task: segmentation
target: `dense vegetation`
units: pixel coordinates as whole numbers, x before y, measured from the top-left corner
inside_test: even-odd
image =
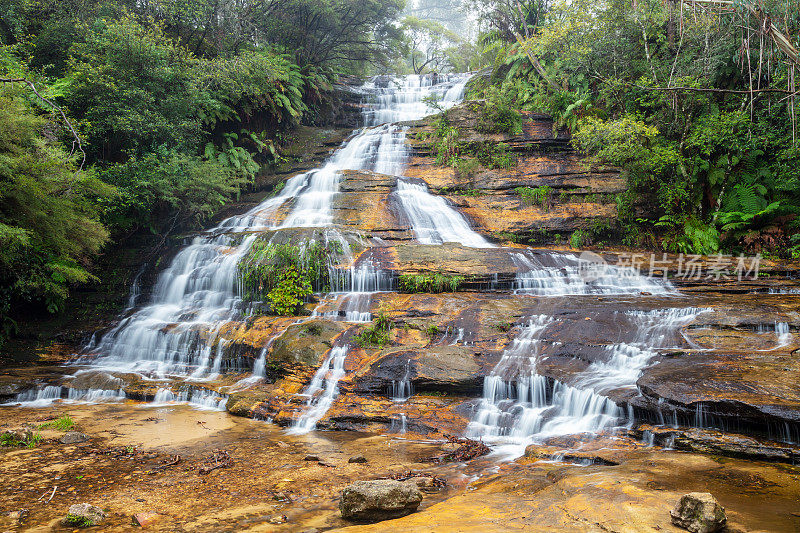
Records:
[[[624,168],[631,190],[618,200],[622,236],[626,244],[652,246],[683,253],[760,253],[795,257],[800,255],[800,243],[796,215],[800,202],[800,148],[797,125],[798,103],[795,72],[799,64],[796,36],[800,30],[800,3],[796,0],[754,0],[642,1],[530,0],[526,1],[474,0],[470,3],[482,16],[481,55],[494,61],[490,82],[475,86],[470,96],[487,98],[499,111],[546,111],[556,118],[556,127],[571,130],[575,147],[601,162]],[[522,191],[522,196],[540,204],[548,199],[542,191]]]
[[[256,0],[209,2],[204,0],[132,2],[125,0],[78,0],[70,3],[51,0],[0,0],[0,343],[14,328],[13,318],[20,307],[56,312],[63,307],[71,285],[96,280],[93,264],[104,246],[147,231],[162,236],[197,226],[232,199],[264,169],[281,158],[275,138],[305,120],[313,120],[316,110],[330,101],[332,85],[341,74],[365,74],[396,59],[394,52],[403,37],[396,20],[402,9],[402,0]]]
[[[336,251],[315,242],[306,242],[301,246],[271,243],[259,239],[254,242],[238,266],[238,272],[244,299],[253,302],[268,302],[271,313],[279,315],[296,315],[300,313],[305,298],[315,291],[330,291],[329,266]]]

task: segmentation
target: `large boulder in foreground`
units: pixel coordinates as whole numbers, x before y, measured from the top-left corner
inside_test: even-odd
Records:
[[[376,522],[405,516],[415,511],[421,503],[423,496],[415,483],[403,482],[392,480],[375,480],[371,481],[358,481],[346,487],[342,492],[339,507],[343,518],[349,520],[357,522]]]
[[[694,533],[712,533],[723,530],[727,520],[725,510],[710,493],[693,492],[683,495],[675,508],[670,512],[673,524]]]

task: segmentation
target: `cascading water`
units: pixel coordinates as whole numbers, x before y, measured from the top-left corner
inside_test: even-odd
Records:
[[[660,349],[677,346],[681,337],[678,330],[693,321],[702,310],[694,308],[670,308],[651,311],[631,311],[624,313],[623,320],[633,326],[625,330],[634,332],[634,337],[628,342],[622,342],[605,347],[609,357],[604,361],[592,363],[576,377],[571,385],[547,378],[537,373],[537,364],[543,348],[542,334],[556,320],[543,315],[533,317],[520,334],[504,352],[492,373],[485,378],[483,398],[467,430],[469,436],[493,442],[512,444],[511,454],[520,454],[523,448],[519,446],[553,436],[583,433],[594,433],[620,424],[625,417],[625,412],[604,394],[610,390],[635,387],[638,376]]]
[[[399,198],[402,206],[412,226],[416,239],[423,244],[441,244],[447,242],[459,243],[466,247],[485,248],[494,247],[487,240],[472,229],[464,216],[449,205],[444,198],[429,194],[426,184],[400,179],[398,182],[396,194]]]
[[[618,267],[601,263],[590,262],[578,256],[557,253],[537,254],[530,252],[512,252],[511,259],[519,271],[514,280],[513,290],[518,293],[548,296],[560,296],[594,294],[638,294],[644,292],[652,294],[669,294],[671,288],[668,283],[643,276],[631,268]]]
[[[326,227],[332,225],[331,202],[339,187],[339,171],[344,170],[368,170],[399,175],[404,162],[404,129],[398,126],[385,124],[364,129],[347,142],[320,168],[289,179],[278,195],[266,200],[243,215],[229,218],[211,230],[194,238],[191,244],[180,251],[167,269],[160,274],[148,304],[134,312],[92,345],[90,351],[78,361],[111,371],[142,373],[153,377],[190,376],[194,379],[207,379],[224,370],[218,337],[222,325],[241,318],[243,304],[237,285],[237,265],[255,240],[259,230],[298,227]],[[389,122],[421,118],[430,111],[421,98],[434,93],[445,94],[445,106],[455,103],[467,80],[465,76],[447,77],[441,85],[431,85],[425,77],[412,76],[397,81],[397,88],[379,89],[371,82],[362,89],[367,94],[377,94],[377,103],[366,108],[364,119],[368,126]],[[347,276],[348,285],[335,288],[344,295],[361,294],[384,289],[384,283],[369,281],[381,277],[374,266],[360,265]],[[356,301],[348,311],[348,317],[359,321],[366,319],[363,298],[351,296]],[[291,200],[292,208],[281,222],[278,218],[278,208]]]
[[[310,383],[301,395],[307,397],[306,409],[294,422],[289,432],[297,434],[307,433],[315,428],[317,422],[323,417],[330,407],[338,393],[338,382],[345,375],[344,364],[349,348],[346,344],[332,347],[322,364],[313,377]]]

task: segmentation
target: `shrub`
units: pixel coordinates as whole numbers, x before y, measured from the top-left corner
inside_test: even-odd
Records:
[[[279,280],[276,286],[269,292],[268,296],[273,312],[279,315],[297,315],[303,303],[303,298],[312,294],[312,288],[307,278],[303,277],[298,271],[296,266],[292,265],[282,270],[279,276]]]
[[[482,109],[481,115],[477,125],[478,131],[489,133],[505,133],[513,135],[518,135],[522,134],[522,115],[513,107],[512,93],[506,92],[495,86],[490,86],[486,92],[486,101]]]
[[[356,343],[362,347],[368,347],[373,346],[382,347],[389,343],[389,332],[391,328],[391,322],[387,315],[381,312],[374,320],[372,325],[353,337]]]
[[[570,237],[569,241],[571,247],[576,248],[581,248],[591,243],[591,237],[590,233],[584,230],[575,230]]]
[[[548,211],[552,203],[553,188],[547,185],[546,185],[534,188],[526,187],[519,187],[514,190],[522,197],[524,203],[528,205],[539,205],[546,211]]]
[[[323,246],[315,242],[308,242],[300,246],[270,243],[257,239],[238,266],[238,273],[243,299],[250,301],[270,301],[273,312],[282,315],[295,315],[300,309],[303,299],[312,293],[314,288],[324,290],[329,288],[330,283],[328,266],[336,252],[333,246]]]
[[[430,274],[402,274],[399,278],[399,287],[401,292],[412,293],[431,293],[456,292],[462,285],[465,280],[464,276],[442,274],[437,272]]]

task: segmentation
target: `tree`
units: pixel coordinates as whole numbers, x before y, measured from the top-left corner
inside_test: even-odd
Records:
[[[257,18],[255,24],[268,41],[278,44],[284,50],[293,54],[296,62],[302,67],[310,66],[340,68],[359,63],[381,64],[387,61],[392,52],[391,47],[396,44],[400,36],[398,30],[392,23],[403,7],[403,0],[287,0],[268,15]]]
[[[411,16],[404,18],[401,26],[408,37],[408,52],[409,62],[414,73],[420,75],[426,68],[430,71],[438,72],[446,69],[451,66],[448,54],[448,49],[461,43],[461,39],[455,34],[439,23],[431,20],[426,20]]]
[[[77,158],[69,156],[59,142],[42,134],[47,131],[57,131],[58,126],[37,113],[16,89],[6,88],[0,96],[0,288],[0,343],[9,330],[8,314],[12,304],[23,302],[41,302],[51,312],[59,311],[67,294],[68,285],[93,279],[88,270],[93,257],[108,240],[108,232],[100,221],[101,209],[98,200],[114,198],[114,189],[98,180],[94,172],[77,170]]]

